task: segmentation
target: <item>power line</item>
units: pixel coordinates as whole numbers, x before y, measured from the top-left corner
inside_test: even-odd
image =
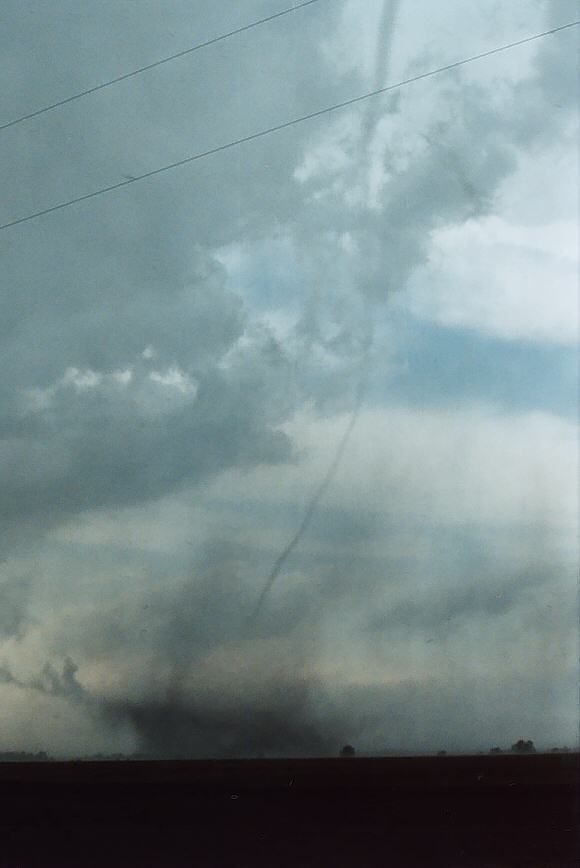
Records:
[[[0,231],[94,198],[204,158],[261,138],[298,124],[353,105],[372,97],[398,89],[410,84],[462,66],[570,28],[580,24],[580,19],[566,24],[487,51],[406,79],[397,83],[374,90],[350,99],[301,116],[257,132],[198,153],[142,174],[52,206],[0,225]]]
[[[116,84],[170,62],[176,60],[254,28],[310,6],[321,0],[304,0],[306,1],[268,16],[252,22],[208,40],[119,76],[92,87],[0,125],[0,131],[21,123]]]

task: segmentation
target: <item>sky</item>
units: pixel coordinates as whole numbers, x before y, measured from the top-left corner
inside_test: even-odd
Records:
[[[529,738],[540,748],[578,744],[578,543],[577,28],[571,28],[237,146],[108,194],[0,231],[2,314],[0,330],[0,750],[45,751],[56,757],[139,752],[164,757],[335,755],[346,742],[363,752],[479,751]],[[0,132],[1,224],[371,91],[574,20],[577,5],[567,0],[441,0],[323,0]],[[0,14],[3,100],[0,124],[285,8],[283,2],[87,0],[4,0]]]

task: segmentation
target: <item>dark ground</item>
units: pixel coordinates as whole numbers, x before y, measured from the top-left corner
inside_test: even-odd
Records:
[[[0,763],[0,868],[56,868],[94,866],[98,868],[173,868],[177,866],[316,868],[350,866],[395,868],[443,866],[450,868],[566,868],[578,867],[579,754],[560,755],[272,760],[152,762]]]

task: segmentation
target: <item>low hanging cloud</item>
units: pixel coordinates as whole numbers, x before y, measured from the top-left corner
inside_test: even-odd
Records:
[[[26,612],[33,579],[28,575],[5,578],[0,584],[0,640],[8,637],[21,635],[27,621]]]
[[[423,410],[403,408],[369,408],[362,410],[344,461],[325,500],[329,506],[360,510],[362,514],[371,510],[394,517],[421,518],[438,526],[468,523],[493,526],[525,526],[536,523],[573,532],[576,510],[574,474],[569,471],[576,466],[576,424],[555,415],[539,412],[506,414],[482,404],[455,410]],[[298,500],[306,496],[310,479],[322,476],[329,454],[340,441],[348,417],[325,418],[313,411],[300,413],[284,428],[308,461],[271,470],[259,467],[248,475],[235,472],[225,473],[211,486],[217,497],[238,500],[249,490],[257,501],[275,502]],[[273,475],[279,482],[279,491],[273,487]]]
[[[146,360],[134,361],[125,370],[106,372],[68,368],[56,384],[22,394],[21,437],[4,440],[0,448],[5,469],[0,514],[9,543],[11,531],[16,539],[19,525],[41,532],[86,509],[127,505],[158,497],[231,466],[248,467],[255,463],[287,460],[291,453],[290,443],[282,433],[273,429],[282,412],[274,399],[263,400],[274,365],[265,358],[263,372],[256,368],[252,350],[240,356],[236,370],[230,373],[217,367],[196,370],[196,377],[174,366],[161,371]]]

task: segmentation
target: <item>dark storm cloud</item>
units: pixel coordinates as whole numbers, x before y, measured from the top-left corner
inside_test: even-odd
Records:
[[[352,406],[369,327],[393,291],[403,291],[413,270],[427,258],[432,230],[491,212],[497,190],[516,164],[518,145],[540,143],[547,134],[544,120],[560,73],[556,42],[537,45],[535,76],[516,90],[517,108],[497,109],[486,86],[467,82],[459,73],[345,116],[344,168],[299,181],[293,173],[317,142],[335,144],[336,128],[325,121],[267,139],[2,234],[4,315],[0,324],[1,477],[0,526],[4,550],[86,512],[143,504],[185,487],[196,488],[221,472],[295,460],[292,442],[276,428],[309,400],[323,413]],[[558,693],[545,676],[519,683],[511,674],[500,687],[453,678],[385,685],[338,683],[338,697],[315,674],[325,629],[338,652],[355,657],[356,644],[373,645],[380,630],[416,638],[464,623],[480,625],[528,602],[529,574],[508,579],[493,570],[461,589],[429,591],[420,597],[383,564],[345,563],[337,553],[300,584],[285,583],[248,635],[247,622],[263,579],[276,577],[306,530],[342,454],[339,445],[296,528],[272,567],[263,554],[217,541],[196,552],[191,576],[178,586],[134,593],[130,601],[68,613],[46,643],[48,660],[26,679],[0,667],[0,681],[70,703],[103,724],[130,725],[141,749],[159,755],[238,755],[335,752],[342,743],[360,738],[374,746],[473,746],[481,714],[494,740],[519,738],[522,701],[532,709]],[[210,53],[46,119],[8,131],[0,141],[5,178],[5,220],[336,101],[366,88],[362,73],[340,78],[318,50],[341,11],[323,5],[312,15]],[[191,25],[191,3],[152,4],[134,13],[112,0],[81,9],[71,0],[59,0],[47,14],[45,3],[26,6],[48,29],[26,23],[20,2],[7,3],[5,39],[22,44],[9,54],[12,106],[45,102],[61,83],[73,92],[117,71],[120,56],[128,67],[165,53],[160,43]],[[293,245],[305,307],[286,344],[244,303],[215,262],[216,252],[225,246],[279,236]],[[326,533],[327,540],[363,546],[373,538],[378,519],[345,513]],[[26,602],[23,586],[6,586],[0,633],[21,635]],[[376,81],[385,76],[397,31],[394,1],[383,14],[384,54],[378,45]],[[370,151],[388,176],[374,209],[353,194],[360,185],[368,194]],[[88,688],[82,678],[96,661],[108,675],[121,670],[119,690]],[[207,1],[196,12],[210,34],[227,27],[216,4]],[[367,363],[384,364],[385,349],[374,342]],[[248,19],[264,14],[266,2],[243,6]],[[411,116],[418,120],[412,136],[402,125]],[[366,625],[356,638],[351,621]]]
[[[166,696],[156,700],[106,702],[101,706],[105,718],[127,722],[133,726],[139,740],[140,750],[153,756],[170,757],[205,757],[306,756],[335,754],[341,742],[340,727],[323,720],[317,721],[312,702],[313,685],[307,681],[277,676],[276,683],[261,686],[253,696],[251,688],[237,701],[225,700],[215,693],[187,695],[170,688]],[[348,727],[342,722],[343,732]]]
[[[73,701],[82,703],[90,700],[76,678],[77,666],[71,658],[66,657],[60,670],[49,662],[44,665],[39,677],[34,679],[29,683],[29,687],[52,696],[67,698]]]
[[[93,210],[63,214],[10,237],[5,253],[3,288],[5,301],[1,332],[3,467],[6,474],[1,507],[5,548],[86,509],[137,503],[203,479],[226,468],[288,459],[289,443],[272,429],[293,406],[284,359],[266,333],[260,334],[235,294],[226,290],[210,249],[234,237],[261,234],[298,206],[287,177],[301,139],[290,134],[272,146],[263,144],[184,176],[101,203]],[[70,189],[165,159],[170,151],[216,141],[279,112],[279,103],[253,53],[261,50],[265,67],[272,63],[281,82],[293,83],[282,90],[285,114],[301,101],[306,71],[291,52],[280,53],[277,45],[299,39],[303,51],[313,50],[325,18],[313,7],[308,27],[289,21],[284,26],[189,60],[193,62],[101,96],[10,130],[0,143],[8,169],[4,203],[10,212],[40,201],[67,196]],[[60,390],[46,409],[24,413],[23,398],[30,389],[50,390],[69,367],[106,375],[134,366],[137,355],[151,345],[162,368],[176,365],[200,384],[195,402],[152,420],[143,417],[133,390]],[[63,44],[56,63],[65,81],[76,82],[78,60],[71,35],[86,26],[76,7],[65,43],[54,8],[46,25],[55,33],[52,45]],[[25,55],[13,55],[16,94],[24,80],[39,102],[47,101],[40,80],[33,86],[33,76],[42,69],[42,43],[36,56],[37,67],[20,70]],[[102,65],[117,63],[112,29],[106,53],[88,56],[81,72],[99,81]],[[132,20],[132,47],[150,51],[151,21]],[[11,25],[21,39],[34,41],[36,19],[26,17],[16,8]],[[235,363],[226,373],[221,364],[243,335],[253,346],[235,354]],[[224,27],[224,20],[206,3],[203,27]],[[311,98],[326,99],[329,88],[320,77],[308,90]],[[100,10],[104,20],[127,17],[110,4]],[[187,12],[174,3],[165,20],[177,20]],[[264,2],[244,10],[248,17],[265,9]],[[241,101],[240,80],[253,99]],[[135,152],[134,142],[155,144]],[[69,3],[61,2],[63,15],[72,14]],[[166,99],[169,80],[173,99]]]
[[[77,666],[70,657],[66,657],[61,665],[57,666],[49,661],[44,664],[39,674],[27,679],[23,679],[16,677],[9,667],[4,665],[0,666],[0,682],[14,685],[24,690],[33,690],[49,696],[64,698],[80,704],[90,704],[92,700],[76,679]]]
[[[0,505],[5,547],[15,538],[49,528],[82,510],[138,503],[202,480],[230,466],[244,467],[288,459],[291,450],[286,436],[273,430],[287,412],[292,392],[282,386],[287,377],[287,360],[266,330],[246,329],[247,323],[238,300],[222,288],[214,267],[173,298],[138,298],[96,314],[94,300],[86,300],[83,310],[60,324],[62,339],[55,343],[59,365],[48,357],[46,364],[50,377],[31,377],[25,384],[36,384],[33,393],[22,388],[23,369],[35,364],[40,372],[46,345],[35,350],[33,322],[28,323],[29,340],[6,351],[21,389],[13,389],[4,419],[12,437],[1,444],[4,483]],[[191,394],[180,394],[180,386],[159,381],[177,367],[181,376],[191,378]],[[246,331],[246,347],[236,352],[235,363],[222,366],[227,354]],[[150,359],[142,359],[142,350],[152,347]],[[67,360],[76,362],[73,369],[67,367]]]
[[[263,640],[287,637],[313,614],[306,602],[313,592],[307,588],[302,588],[287,596],[283,606],[274,606],[260,624],[256,624],[250,638],[247,632],[247,619],[255,604],[254,592],[256,573],[264,561],[264,555],[255,549],[237,545],[222,539],[214,539],[206,543],[196,554],[189,577],[172,585],[134,594],[131,600],[102,610],[95,620],[91,614],[80,618],[77,629],[55,642],[55,650],[62,650],[70,642],[73,656],[85,649],[89,656],[101,656],[111,652],[122,657],[124,652],[139,649],[152,656],[152,670],[186,671],[202,663],[215,651],[221,649],[234,653],[253,637]],[[309,661],[309,647],[291,642],[291,663],[297,668]]]
[[[407,168],[393,170],[394,144],[385,146],[382,160],[391,173],[379,214],[370,214],[365,206],[348,208],[334,193],[305,209],[304,192],[291,176],[310,133],[297,130],[197,167],[191,175],[178,174],[8,233],[4,277],[7,315],[2,323],[3,425],[6,434],[4,467],[19,465],[19,472],[8,471],[2,505],[8,543],[29,520],[37,527],[54,525],[80,510],[147,501],[231,466],[285,460],[291,449],[271,428],[296,406],[286,393],[291,369],[265,352],[235,356],[235,371],[227,378],[220,367],[227,354],[253,325],[240,300],[223,288],[223,276],[212,263],[212,249],[243,236],[245,242],[268,233],[275,224],[295,238],[322,303],[305,311],[313,341],[301,344],[305,369],[318,367],[307,359],[315,345],[338,357],[352,351],[352,313],[358,295],[383,301],[391,290],[402,290],[412,270],[424,259],[433,227],[487,212],[498,184],[514,165],[510,124],[488,105],[485,90],[456,78],[430,85],[437,98],[455,108],[428,125],[443,150],[457,158],[458,168],[442,172],[439,150],[426,147],[414,154]],[[271,64],[283,88],[284,117],[304,108],[304,93],[312,103],[330,101],[340,84],[327,75],[308,75],[308,89],[302,86],[307,73],[299,59],[309,55],[310,71],[322,62],[316,46],[334,13],[313,10],[307,29],[297,20],[209,54],[200,53],[189,67],[163,71],[68,111],[8,131],[1,144],[8,162],[7,207],[13,212],[17,200],[27,209],[25,190],[34,190],[35,203],[59,199],[88,177],[91,186],[111,171],[140,171],[128,140],[152,143],[138,160],[150,163],[167,161],[167,148],[190,150],[192,134],[201,148],[238,128],[264,125],[280,115],[281,96],[262,73]],[[153,422],[141,419],[130,392],[115,397],[98,389],[81,394],[60,390],[50,408],[23,415],[22,398],[27,389],[49,389],[70,366],[103,374],[129,367],[146,346],[153,346],[164,366],[176,364],[200,383],[196,401]],[[353,275],[336,283],[324,251],[329,228],[351,233],[359,250]],[[350,157],[365,176],[372,129],[384,109],[391,118],[409,109],[405,97],[396,103],[376,101],[363,112],[363,138],[352,143]],[[396,4],[386,4],[375,72],[377,79],[385,77],[396,31]],[[315,320],[326,321],[329,313],[340,333],[327,339]],[[281,39],[288,46],[300,35],[301,55],[277,51]],[[77,67],[77,55],[59,57],[64,76]],[[129,99],[134,107],[119,127],[119,107]],[[331,295],[346,298],[339,316]],[[170,72],[175,94],[168,102],[166,87]],[[261,68],[253,60],[257,46],[264,54]],[[240,79],[253,100],[241,100]],[[190,88],[185,71],[204,87]],[[325,380],[319,386],[332,394],[333,384]],[[336,256],[337,275],[345,261]],[[108,5],[101,14],[116,15]]]
[[[0,639],[12,636],[19,636],[28,624],[28,617],[27,613],[29,597],[31,592],[32,580],[28,577],[19,577],[8,579],[0,583]]]
[[[289,446],[286,436],[268,429],[276,417],[260,401],[261,383],[250,376],[241,389],[218,371],[200,376],[196,398],[151,418],[147,407],[141,408],[136,388],[115,388],[108,394],[98,387],[79,394],[73,389],[56,398],[53,405],[33,420],[36,436],[20,441],[11,458],[12,466],[25,461],[25,471],[17,474],[7,473],[0,512],[8,522],[34,516],[50,525],[73,513],[96,507],[125,505],[160,496],[171,490],[196,482],[230,466],[251,466],[255,463],[280,461],[289,457]]]
[[[388,605],[386,612],[372,614],[369,624],[369,629],[392,634],[394,631],[406,634],[413,632],[419,635],[439,638],[449,634],[471,621],[483,622],[488,619],[494,620],[534,597],[542,586],[553,586],[556,579],[561,577],[564,567],[559,572],[552,564],[544,567],[532,566],[516,575],[498,574],[497,570],[484,575],[466,576],[462,584],[451,586],[443,579],[427,589],[420,589],[402,601]],[[468,572],[470,568],[467,563],[463,568]]]
[[[336,651],[357,660],[357,646],[372,647],[379,673],[390,679],[391,658],[400,654],[401,644],[434,639],[433,649],[449,647],[465,629],[475,630],[480,641],[488,628],[501,635],[502,618],[532,631],[527,641],[528,652],[549,662],[560,643],[549,611],[535,619],[537,598],[543,606],[554,587],[555,564],[509,576],[494,573],[491,558],[486,575],[465,582],[465,586],[424,587],[421,577],[405,575],[392,564],[357,560],[347,568],[338,555],[312,580],[273,598],[248,637],[247,618],[254,604],[252,575],[260,561],[249,549],[216,539],[197,555],[191,578],[177,585],[135,595],[106,609],[67,616],[67,630],[58,632],[51,641],[52,657],[33,677],[18,678],[5,666],[0,673],[3,682],[67,701],[111,733],[129,727],[134,734],[136,750],[162,757],[194,756],[333,755],[344,742],[354,741],[370,750],[472,749],[492,741],[512,744],[522,726],[535,739],[552,731],[554,741],[565,737],[562,720],[542,702],[561,702],[561,687],[539,671],[529,676],[507,669],[492,682],[484,670],[470,677],[447,664],[437,678],[395,678],[396,683],[376,684],[377,670],[358,665],[358,686],[348,678],[329,680],[317,672],[323,648],[320,637],[330,626]],[[96,661],[112,672],[121,669],[121,689],[83,687],[84,667]],[[519,702],[542,704],[541,720]],[[363,631],[352,627],[366,616],[367,624]],[[368,623],[369,608],[378,614]]]
[[[305,621],[304,600],[284,611],[273,609],[250,641],[247,632],[247,614],[254,601],[244,589],[252,565],[243,549],[216,540],[198,555],[195,576],[175,587],[133,597],[125,606],[115,605],[110,611],[87,615],[52,644],[71,649],[83,659],[134,660],[133,654],[142,654],[147,660],[145,667],[138,664],[132,685],[130,667],[123,697],[88,691],[76,677],[82,670],[69,655],[60,662],[45,662],[37,676],[19,680],[5,665],[0,671],[0,679],[15,686],[67,700],[113,731],[121,726],[132,728],[138,750],[157,757],[335,754],[341,741],[341,728],[349,729],[343,717],[325,719],[324,692],[309,667],[312,657],[308,641],[291,639],[281,652],[267,642],[282,642]],[[262,648],[251,645],[255,638],[265,643]],[[239,665],[238,677],[231,671]]]

